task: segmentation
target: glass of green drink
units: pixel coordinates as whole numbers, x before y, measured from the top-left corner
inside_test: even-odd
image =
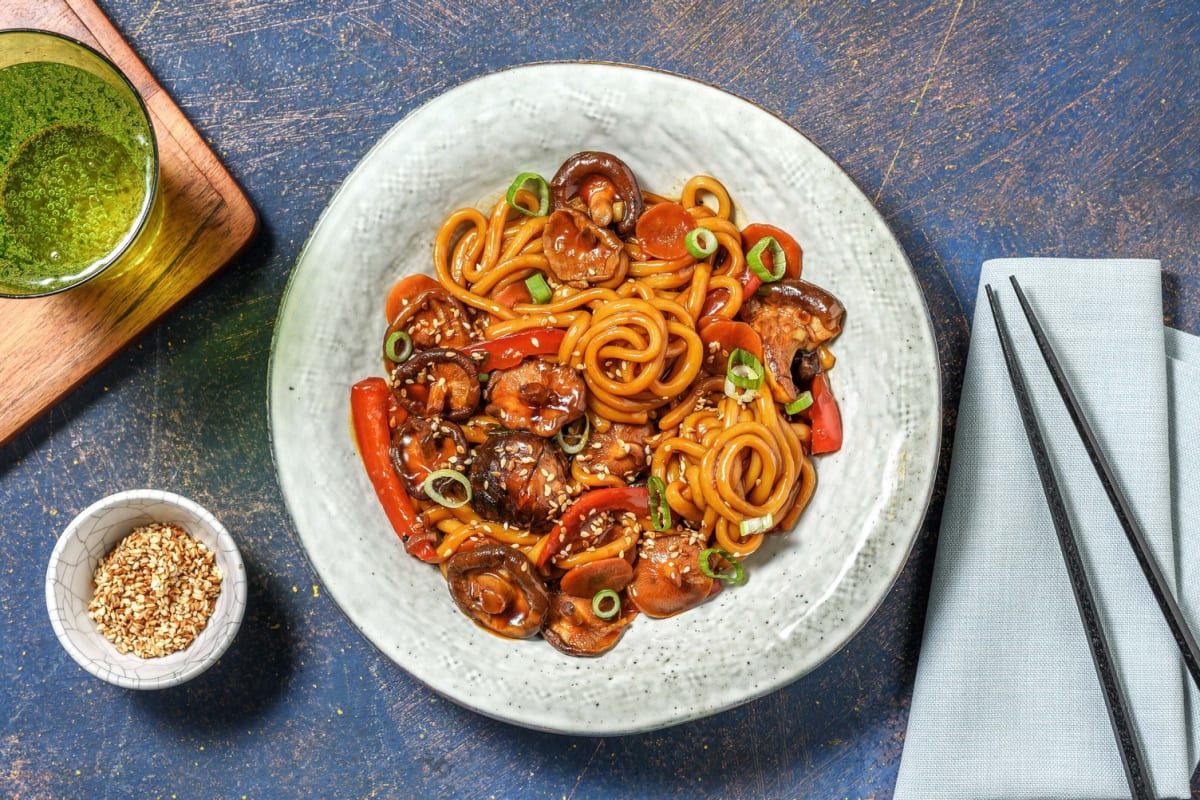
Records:
[[[152,213],[158,186],[158,147],[146,107],[130,82],[110,61],[90,47],[59,34],[30,30],[0,30],[0,297],[36,297],[62,291],[94,277],[130,252]]]

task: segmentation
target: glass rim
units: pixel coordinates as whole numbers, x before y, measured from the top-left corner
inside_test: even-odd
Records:
[[[92,271],[84,277],[71,283],[36,292],[13,293],[0,286],[0,298],[25,299],[45,297],[67,291],[83,284],[104,273],[125,255],[139,239],[151,217],[158,198],[161,164],[158,137],[150,110],[141,94],[123,70],[108,56],[96,47],[68,34],[45,29],[21,27],[0,29],[0,39],[13,35],[28,35],[57,39],[86,51],[95,57],[118,77],[135,101],[141,116],[145,120],[149,133],[151,154],[154,167],[144,202],[133,227],[120,246],[110,253],[99,268]]]

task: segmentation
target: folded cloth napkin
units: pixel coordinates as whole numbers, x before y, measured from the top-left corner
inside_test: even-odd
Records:
[[[1040,319],[1164,571],[1184,589],[1172,588],[1196,631],[1200,592],[1200,339],[1163,327],[1159,263],[1144,260],[1002,259],[983,264],[913,700],[895,794],[896,800],[1084,800],[1130,797],[1121,761],[1050,516],[1006,370],[985,289],[988,284],[998,293],[1077,536],[1156,791],[1159,798],[1190,798],[1189,780],[1199,758],[1200,709],[1181,658],[1026,324],[1008,278],[1015,275]]]

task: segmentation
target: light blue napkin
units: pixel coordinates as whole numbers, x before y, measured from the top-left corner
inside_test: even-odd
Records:
[[[1010,385],[984,287],[989,284],[998,293],[1072,519],[1147,760],[1156,797],[1187,798],[1200,735],[1200,697],[1191,692],[1182,660],[1028,329],[1008,279],[1015,274],[1041,321],[1149,540],[1161,570],[1186,588],[1178,597],[1196,630],[1200,586],[1200,339],[1163,328],[1159,263],[1151,260],[1003,259],[983,264],[924,633],[895,800],[1095,800],[1130,797],[1121,760],[1037,473]]]

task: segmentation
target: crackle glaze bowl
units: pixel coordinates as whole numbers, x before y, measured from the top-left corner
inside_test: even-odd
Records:
[[[49,560],[44,587],[51,624],[63,648],[85,671],[107,682],[128,689],[150,690],[172,687],[188,681],[217,663],[235,638],[243,617],[247,598],[246,571],[235,540],[214,515],[191,500],[170,492],[148,489],[119,492],[99,500],[80,513],[62,532]],[[204,628],[185,649],[154,658],[143,658],[131,652],[123,653],[101,633],[87,612],[94,593],[93,575],[100,560],[136,528],[156,523],[174,523],[213,552],[223,580],[214,609]]]

